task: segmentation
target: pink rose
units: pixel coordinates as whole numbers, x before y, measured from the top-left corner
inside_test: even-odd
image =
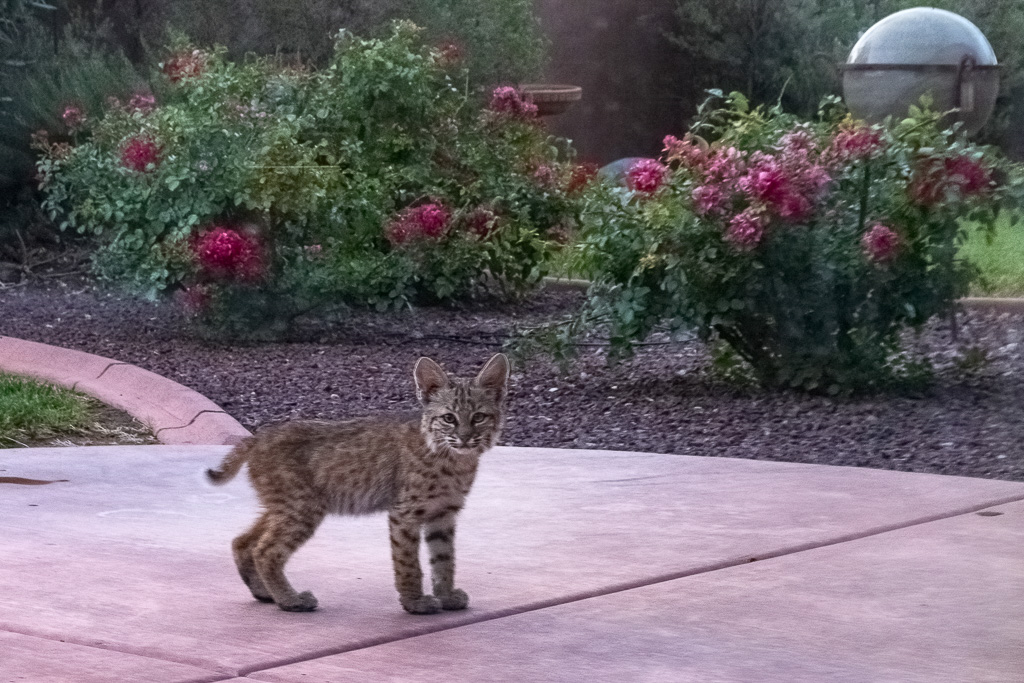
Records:
[[[229,226],[215,225],[193,240],[192,247],[198,261],[203,268],[217,275],[225,275],[248,281],[257,280],[265,275],[265,266],[262,247],[257,237]]]
[[[77,105],[67,105],[62,114],[62,120],[69,130],[75,130],[83,126],[86,120],[84,113]]]
[[[145,172],[158,165],[161,159],[162,149],[149,135],[143,134],[132,138],[122,147],[120,158],[122,166],[137,172]]]
[[[397,215],[385,228],[385,233],[389,241],[396,246],[413,240],[424,239],[436,240],[441,238],[448,232],[451,216],[447,208],[437,203],[429,203],[413,207],[408,207]]]
[[[668,168],[655,159],[641,159],[634,163],[629,169],[626,175],[627,186],[632,190],[643,194],[650,195],[656,192],[664,184]]]
[[[763,238],[767,222],[763,214],[747,209],[734,217],[729,223],[726,234],[727,240],[742,250],[750,250],[757,246]]]
[[[826,156],[832,163],[844,163],[871,158],[883,150],[884,146],[881,132],[876,128],[864,126],[846,127],[839,130],[833,139]]]
[[[488,108],[493,112],[506,115],[512,118],[529,119],[537,116],[537,105],[523,99],[521,93],[515,88],[508,86],[504,86],[493,89],[492,98]]]
[[[898,253],[901,242],[900,237],[891,229],[882,223],[876,223],[862,236],[861,243],[865,253],[871,261],[881,263],[888,262],[894,259]]]

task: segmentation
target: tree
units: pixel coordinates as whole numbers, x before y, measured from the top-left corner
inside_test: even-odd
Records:
[[[704,74],[698,86],[742,91],[756,103],[774,102],[781,99],[788,110],[807,115],[814,112],[822,95],[835,91],[838,84],[837,63],[844,33],[856,36],[856,23],[860,11],[855,0],[676,0],[677,31],[668,39],[703,68]]]

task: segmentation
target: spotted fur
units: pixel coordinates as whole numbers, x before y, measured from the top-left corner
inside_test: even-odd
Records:
[[[207,470],[208,479],[217,485],[232,479],[247,462],[250,480],[265,510],[252,527],[234,540],[232,545],[238,572],[256,599],[275,603],[285,611],[312,611],[318,603],[310,591],[296,592],[282,571],[289,557],[311,537],[327,514],[356,515],[387,511],[396,586],[403,609],[416,615],[463,609],[468,605],[468,595],[454,586],[456,518],[473,483],[480,456],[497,443],[504,423],[509,360],[497,353],[473,379],[451,378],[431,359],[421,358],[413,369],[416,388],[423,414],[407,420],[379,417],[340,422],[298,421],[267,428],[237,445],[216,469]],[[423,593],[419,551],[421,536],[428,546],[434,593]]]

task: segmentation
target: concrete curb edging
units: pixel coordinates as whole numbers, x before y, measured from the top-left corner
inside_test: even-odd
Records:
[[[960,303],[963,307],[1000,313],[1024,313],[1024,299],[1018,298],[973,297],[967,297],[960,300]]]
[[[232,445],[250,434],[241,424],[204,396],[167,378],[123,362],[83,352],[0,335],[0,370],[33,377],[90,395],[105,403],[128,413],[150,427],[160,443],[180,445]]]

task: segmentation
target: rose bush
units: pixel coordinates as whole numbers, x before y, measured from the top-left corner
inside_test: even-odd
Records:
[[[416,26],[398,22],[388,38],[365,40],[341,33],[332,62],[325,69],[281,68],[264,59],[232,64],[220,50],[205,51],[181,42],[160,66],[159,87],[123,103],[115,101],[95,126],[87,110],[69,114],[82,128],[77,146],[57,151],[44,142],[39,169],[48,209],[65,227],[100,235],[103,244],[95,259],[100,274],[152,296],[174,291],[197,321],[239,332],[266,324],[278,328],[302,311],[333,304],[373,305],[381,308],[488,294],[512,297],[535,285],[546,272],[546,259],[567,231],[574,231],[581,180],[567,143],[550,138],[536,117],[536,109],[511,87],[496,88],[490,102],[478,103],[465,86],[465,75],[452,51],[422,44]]]
[[[955,254],[969,224],[992,230],[998,211],[1016,200],[1019,174],[991,152],[939,127],[940,114],[914,108],[910,117],[887,128],[853,121],[834,100],[825,103],[819,120],[805,123],[777,109],[749,109],[743,96],[733,93],[720,108],[703,106],[695,131],[709,138],[667,136],[662,159],[640,161],[628,171],[625,186],[595,185],[588,193],[580,249],[583,263],[594,282],[589,306],[565,331],[576,333],[602,321],[610,326],[613,356],[629,353],[632,344],[656,330],[693,331],[742,358],[762,384],[836,393],[878,386],[908,370],[900,365],[899,332],[948,312],[976,273]]]

